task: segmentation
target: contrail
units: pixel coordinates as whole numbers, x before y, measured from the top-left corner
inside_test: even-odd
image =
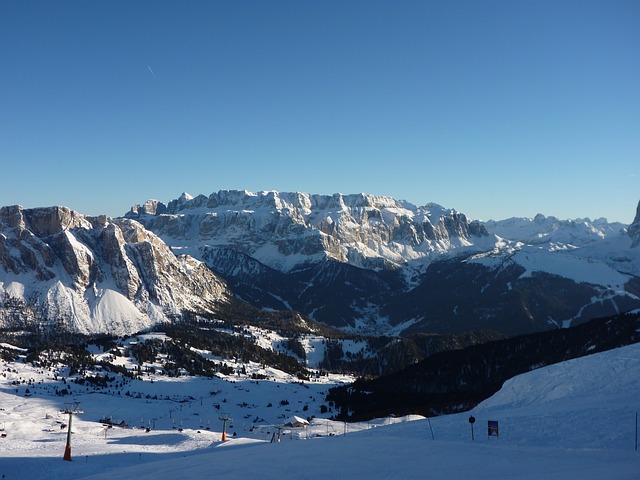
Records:
[[[154,78],[156,78],[155,74],[151,67],[149,65],[147,66],[149,71],[153,77]]]

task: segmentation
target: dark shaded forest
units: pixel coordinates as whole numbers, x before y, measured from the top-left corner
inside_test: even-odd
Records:
[[[360,379],[350,386],[331,389],[326,400],[334,402],[337,419],[359,421],[392,415],[420,414],[426,416],[431,416],[468,410],[498,391],[507,379],[537,368],[634,343],[640,342],[640,312],[593,320],[576,327],[520,336],[467,347],[463,349],[438,353],[397,373],[369,380]]]

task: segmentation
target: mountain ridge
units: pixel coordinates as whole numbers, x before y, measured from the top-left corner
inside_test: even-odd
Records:
[[[493,330],[508,335],[572,326],[596,317],[640,307],[640,250],[636,244],[640,220],[628,227],[600,219],[563,221],[551,216],[486,222],[471,221],[463,214],[433,203],[420,207],[388,197],[362,194],[330,195],[222,190],[209,196],[184,194],[166,205],[153,199],[133,208],[125,217],[85,216],[64,207],[25,209],[17,205],[0,209],[0,294],[5,305],[2,322],[17,328],[38,316],[49,319],[50,326],[66,324],[81,332],[142,329],[187,312],[214,314],[218,305],[235,295],[261,309],[298,311],[309,318],[356,334],[405,335],[423,332],[460,333],[477,330]]]
[[[208,196],[184,194],[166,205],[154,200],[134,207],[125,216],[136,219],[163,238],[177,252],[186,252],[203,261],[230,283],[241,297],[259,307],[296,309],[316,320],[356,332],[379,333],[429,331],[461,332],[473,328],[474,319],[488,318],[490,326],[510,335],[561,327],[635,307],[640,300],[635,278],[640,277],[640,249],[632,249],[632,240],[623,224],[590,219],[560,220],[555,217],[516,218],[487,222],[471,221],[463,214],[433,203],[420,207],[388,197],[362,194],[313,195],[299,192],[257,192],[221,190]],[[438,271],[456,276],[460,288],[454,287],[448,292],[437,288],[441,281]],[[498,307],[487,305],[485,291],[494,291]],[[554,302],[547,302],[545,291],[553,292]]]
[[[203,195],[192,197],[186,194],[166,205],[153,199],[134,207],[124,216],[140,221],[153,231],[159,232],[174,247],[180,246],[180,240],[190,240],[189,235],[196,234],[199,240],[216,243],[216,239],[224,234],[235,249],[248,254],[270,267],[285,272],[298,268],[313,256],[318,260],[329,258],[365,268],[395,268],[409,260],[454,248],[469,246],[469,236],[486,237],[486,232],[478,222],[469,222],[465,215],[433,203],[420,207],[388,197],[363,194],[312,195],[307,193],[266,191],[255,193],[244,191],[222,190],[207,197]],[[271,237],[271,248],[264,250],[266,239],[254,237]]]

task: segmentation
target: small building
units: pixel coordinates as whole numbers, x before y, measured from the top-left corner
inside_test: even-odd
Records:
[[[284,426],[294,428],[301,428],[305,427],[309,425],[309,422],[305,419],[294,415],[294,416],[290,417],[284,425]]]

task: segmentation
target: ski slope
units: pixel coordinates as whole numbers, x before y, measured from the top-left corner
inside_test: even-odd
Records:
[[[280,378],[262,382],[192,379],[163,383],[143,381],[136,388],[155,388],[170,396],[190,394],[191,402],[176,403],[168,420],[164,400],[133,399],[119,395],[78,395],[86,411],[74,418],[73,462],[62,461],[66,434],[57,424],[66,418],[59,410],[64,398],[42,395],[24,397],[24,387],[9,385],[6,367],[26,376],[28,365],[4,364],[0,378],[0,425],[5,428],[0,451],[0,475],[13,480],[40,478],[170,480],[183,478],[268,479],[298,478],[311,479],[467,478],[520,479],[640,479],[640,453],[635,450],[635,415],[640,409],[640,343],[536,370],[507,381],[500,391],[468,413],[425,419],[418,417],[384,419],[367,423],[345,424],[315,417],[308,428],[284,428],[280,442],[270,442],[274,429],[268,425],[249,431],[236,407],[233,431],[237,434],[222,444],[219,421],[209,430],[197,428],[193,423],[218,414],[208,397],[203,401],[200,397],[213,383],[230,405],[251,404],[251,416],[289,415],[285,408],[306,401],[311,413],[319,406],[309,397],[319,397],[329,384],[302,385]],[[108,429],[94,419],[99,409],[125,416],[142,416],[142,425]],[[487,437],[487,420],[499,421],[500,437]],[[176,417],[192,421],[180,432],[169,425]],[[290,405],[266,407],[266,402],[287,396]],[[469,415],[476,417],[472,442]],[[148,422],[155,418],[157,424],[147,432]]]

